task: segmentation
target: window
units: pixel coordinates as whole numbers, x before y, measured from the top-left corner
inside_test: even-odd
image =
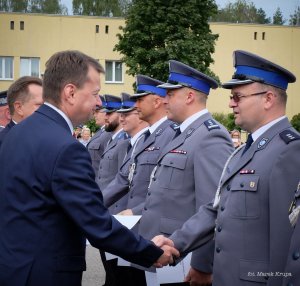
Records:
[[[14,30],[14,21],[10,21],[10,29],[13,30]]]
[[[262,32],[262,40],[265,40],[265,32]]]
[[[96,25],[96,33],[99,33],[99,25]]]
[[[257,40],[257,32],[254,32],[254,40]]]
[[[108,82],[123,82],[123,71],[122,62],[120,61],[106,61],[105,64],[105,81]]]
[[[9,80],[13,79],[13,57],[1,57],[0,55],[0,79],[3,80],[9,79]]]
[[[20,21],[20,30],[24,30],[24,21]]]
[[[108,34],[109,30],[109,26],[107,24],[105,27],[105,33]]]
[[[20,76],[34,76],[39,77],[40,75],[39,67],[40,59],[38,58],[21,58],[20,61]]]

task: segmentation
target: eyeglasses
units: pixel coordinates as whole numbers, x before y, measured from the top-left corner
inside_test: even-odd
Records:
[[[262,91],[264,92],[260,92],[246,95],[238,94],[232,94],[234,95],[230,96],[230,100],[232,100],[237,103],[240,102],[241,98],[253,96],[260,95],[267,93],[269,91]]]

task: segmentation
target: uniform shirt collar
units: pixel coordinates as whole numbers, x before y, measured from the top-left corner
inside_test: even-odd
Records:
[[[158,126],[162,124],[163,122],[167,120],[167,116],[166,116],[162,118],[149,127],[149,130],[151,134],[156,130]]]
[[[65,113],[53,105],[48,102],[45,102],[44,104],[55,110],[57,112],[64,118],[68,125],[70,129],[71,134],[73,134],[73,131],[74,129],[71,121]]]
[[[138,139],[143,133],[147,131],[149,127],[147,127],[141,130],[130,139],[131,146],[135,146],[134,145]]]
[[[283,117],[280,117],[276,119],[261,127],[254,132],[252,133],[252,137],[254,142],[264,133],[274,125],[278,122],[286,118],[286,116],[281,116]]]
[[[124,130],[122,128],[116,132],[112,135],[112,140],[113,140]]]
[[[196,120],[201,116],[209,112],[208,111],[207,109],[206,109],[204,109],[200,111],[196,113],[195,113],[189,117],[181,123],[180,128],[181,133],[192,123]]]

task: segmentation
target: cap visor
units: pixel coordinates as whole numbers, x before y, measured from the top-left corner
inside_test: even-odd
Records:
[[[106,113],[111,113],[117,111],[117,109],[108,109],[107,108],[103,109],[103,112]]]
[[[140,93],[132,94],[134,95],[130,96],[130,99],[133,99],[148,95],[149,94],[151,93],[149,92],[145,92],[144,93]]]
[[[255,82],[249,79],[245,80],[231,79],[233,80],[231,80],[227,82],[222,84],[221,86],[226,89],[230,89],[235,86],[244,85],[249,84]]]
[[[175,85],[170,83],[165,83],[163,84],[157,86],[157,87],[165,89],[176,89],[181,88],[184,86],[179,84]]]
[[[135,107],[130,107],[132,108],[122,108],[116,111],[119,113],[124,113],[129,112],[135,109]]]

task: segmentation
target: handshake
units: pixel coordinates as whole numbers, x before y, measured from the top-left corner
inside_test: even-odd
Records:
[[[179,251],[174,247],[174,244],[172,240],[162,235],[159,235],[154,237],[151,241],[157,246],[161,248],[164,252],[154,264],[155,267],[160,268],[169,264],[173,264],[174,262],[174,258],[178,258],[180,255]]]

